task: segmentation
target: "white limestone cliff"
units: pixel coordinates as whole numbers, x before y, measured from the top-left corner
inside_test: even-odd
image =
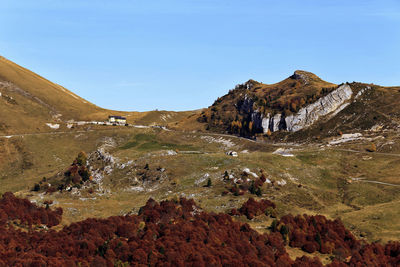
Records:
[[[267,133],[268,129],[272,132],[283,130],[294,132],[310,126],[323,116],[333,113],[336,114],[346,107],[351,99],[353,94],[352,90],[348,84],[343,84],[327,95],[318,99],[317,101],[307,106],[302,108],[295,114],[285,117],[281,114],[277,114],[273,116],[269,114],[261,119],[261,126],[264,133]]]

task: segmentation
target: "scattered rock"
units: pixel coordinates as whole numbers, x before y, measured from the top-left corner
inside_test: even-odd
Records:
[[[201,136],[200,138],[208,142],[217,143],[223,144],[226,148],[230,148],[236,145],[230,140],[224,139],[223,137],[215,138],[211,136]]]
[[[226,156],[227,155],[234,157],[238,157],[238,153],[235,151],[230,151],[226,152]]]
[[[177,155],[177,152],[176,152],[172,150],[167,150],[166,153],[166,155],[170,155],[169,156],[173,155]]]
[[[46,125],[52,129],[59,129],[60,125],[60,124],[46,123]]]
[[[362,139],[362,134],[360,133],[355,133],[351,134],[344,134],[340,137],[333,140],[329,142],[329,145],[334,145],[351,141],[359,140]]]
[[[255,178],[259,178],[259,177],[256,173],[252,172],[251,172],[249,168],[245,168],[244,167],[243,172],[253,176]]]
[[[283,186],[287,184],[286,180],[282,179],[282,180],[275,182],[278,184],[276,185]]]
[[[200,178],[195,181],[195,184],[198,185],[199,185],[206,181],[210,176],[208,173],[206,173],[203,175],[204,176]]]
[[[273,154],[282,155],[280,156],[289,157],[294,157],[294,156],[291,152],[290,154],[291,149],[278,148],[277,150],[272,153]]]

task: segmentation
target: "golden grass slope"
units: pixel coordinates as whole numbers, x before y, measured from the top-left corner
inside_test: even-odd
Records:
[[[261,98],[267,96],[273,99],[278,103],[282,103],[283,107],[285,102],[289,102],[297,98],[307,98],[307,96],[311,96],[315,95],[317,97],[321,95],[323,87],[324,88],[334,89],[337,85],[323,80],[316,75],[310,72],[300,70],[296,70],[293,75],[287,78],[280,82],[273,84],[265,84],[254,81],[252,81],[255,95]]]
[[[48,109],[52,108],[56,111],[60,112],[64,117],[74,117],[78,119],[83,119],[87,118],[88,114],[92,114],[97,112],[104,111],[104,109],[102,109],[89,102],[63,87],[48,80],[35,73],[12,62],[0,56],[0,78],[1,80],[10,82],[33,96],[38,98],[48,105]]]
[[[142,124],[146,125],[157,124],[165,125],[172,122],[178,121],[194,112],[183,112],[158,111],[138,112],[132,112],[108,110],[97,106],[82,98],[63,87],[50,81],[31,71],[18,65],[3,57],[0,57],[0,91],[1,95],[0,100],[0,135],[15,134],[50,131],[51,129],[45,123],[52,123],[65,122],[69,120],[82,121],[103,121],[107,119],[109,115],[117,115],[127,117],[128,123]]]

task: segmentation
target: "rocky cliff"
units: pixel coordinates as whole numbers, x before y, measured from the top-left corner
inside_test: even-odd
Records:
[[[207,109],[202,112],[197,119],[198,122],[206,124],[205,130],[223,133],[234,134],[247,137],[260,137],[264,134],[270,136],[274,132],[278,132],[270,138],[281,138],[290,136],[307,137],[333,134],[338,129],[345,130],[347,126],[356,121],[357,127],[365,128],[372,127],[380,119],[390,120],[390,116],[386,117],[380,114],[383,108],[391,109],[392,105],[388,97],[389,106],[375,106],[366,103],[377,101],[382,105],[385,95],[393,95],[397,89],[380,87],[370,84],[353,82],[338,85],[324,81],[316,75],[305,71],[295,71],[295,73],[282,81],[274,84],[266,84],[251,80],[243,84],[238,85],[224,96],[220,97]],[[318,130],[313,130],[319,124]],[[303,135],[304,129],[307,133]],[[368,119],[364,120],[367,114]],[[283,131],[287,133],[277,133]]]
[[[272,132],[280,130],[285,130],[294,132],[310,126],[321,117],[332,113],[339,112],[347,106],[352,97],[353,93],[349,85],[345,84],[338,87],[338,88],[327,95],[318,99],[317,101],[302,108],[296,113],[286,117],[282,113],[272,116],[269,114],[261,119],[261,126],[264,133],[267,133],[268,129]],[[257,118],[262,117],[261,115],[253,115],[252,118]],[[254,123],[260,123],[259,119],[255,119]]]

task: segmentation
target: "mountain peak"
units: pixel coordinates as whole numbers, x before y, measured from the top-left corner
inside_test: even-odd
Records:
[[[304,80],[302,81],[307,82],[311,80],[312,80],[316,81],[321,80],[318,76],[313,73],[307,71],[301,70],[296,70],[292,76],[290,76],[291,79],[298,80]]]

